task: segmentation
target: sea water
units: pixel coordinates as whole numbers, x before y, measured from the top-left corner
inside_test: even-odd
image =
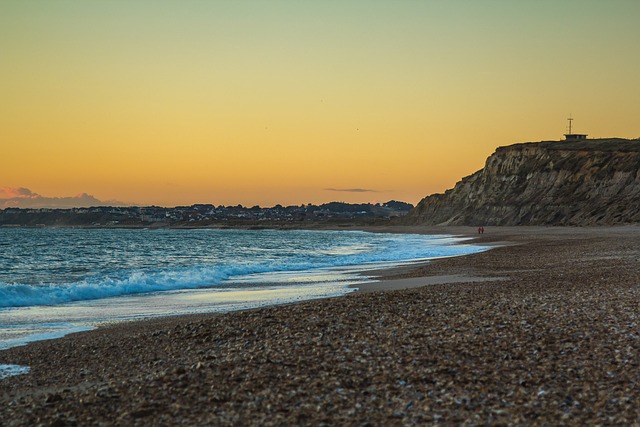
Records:
[[[442,235],[389,234],[354,231],[306,231],[197,229],[193,230],[163,229],[51,229],[0,228],[0,350],[36,340],[56,338],[71,332],[88,330],[102,323],[157,316],[228,311],[303,300],[343,295],[354,290],[353,286],[369,281],[365,271],[406,263],[478,252],[487,248],[460,243],[463,239]],[[7,365],[0,365],[0,376]]]

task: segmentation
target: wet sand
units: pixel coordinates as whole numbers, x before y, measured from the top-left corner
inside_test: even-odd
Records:
[[[31,374],[0,380],[0,425],[402,425],[451,424],[628,425],[640,422],[640,226],[597,228],[488,227],[478,241],[503,245],[482,253],[384,272],[386,279],[347,296],[231,313],[165,318],[122,324],[0,352],[0,363],[31,366]],[[465,234],[475,237],[473,228],[433,228],[405,227],[392,231]]]

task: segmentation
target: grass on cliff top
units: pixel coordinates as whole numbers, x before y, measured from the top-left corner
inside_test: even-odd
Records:
[[[521,146],[522,148],[529,146],[536,145],[549,150],[561,150],[584,151],[611,151],[634,152],[640,152],[640,139],[605,138],[600,139],[590,139],[579,141],[552,141],[530,142],[511,145],[511,147]]]

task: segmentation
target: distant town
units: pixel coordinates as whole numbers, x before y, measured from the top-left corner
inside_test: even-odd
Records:
[[[413,208],[412,204],[396,201],[390,201],[385,203],[368,204],[352,204],[340,202],[332,202],[319,205],[282,206],[276,205],[272,207],[217,206],[210,204],[198,204],[168,208],[155,206],[139,207],[117,207],[105,206],[64,209],[52,208],[6,208],[0,211],[0,227],[47,227],[51,226],[64,227],[165,227],[246,226],[261,225],[268,226],[307,223],[339,223],[372,224],[384,223],[405,215]]]

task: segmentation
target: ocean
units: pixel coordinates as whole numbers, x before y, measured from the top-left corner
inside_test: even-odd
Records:
[[[354,291],[353,287],[371,280],[366,271],[431,259],[475,253],[487,249],[481,246],[465,244],[455,236],[375,233],[351,231],[172,229],[6,229],[0,229],[0,350],[37,340],[57,338],[69,333],[87,330],[104,323],[159,316],[237,310],[310,299],[339,296]],[[7,372],[22,368],[0,365],[0,378]]]

